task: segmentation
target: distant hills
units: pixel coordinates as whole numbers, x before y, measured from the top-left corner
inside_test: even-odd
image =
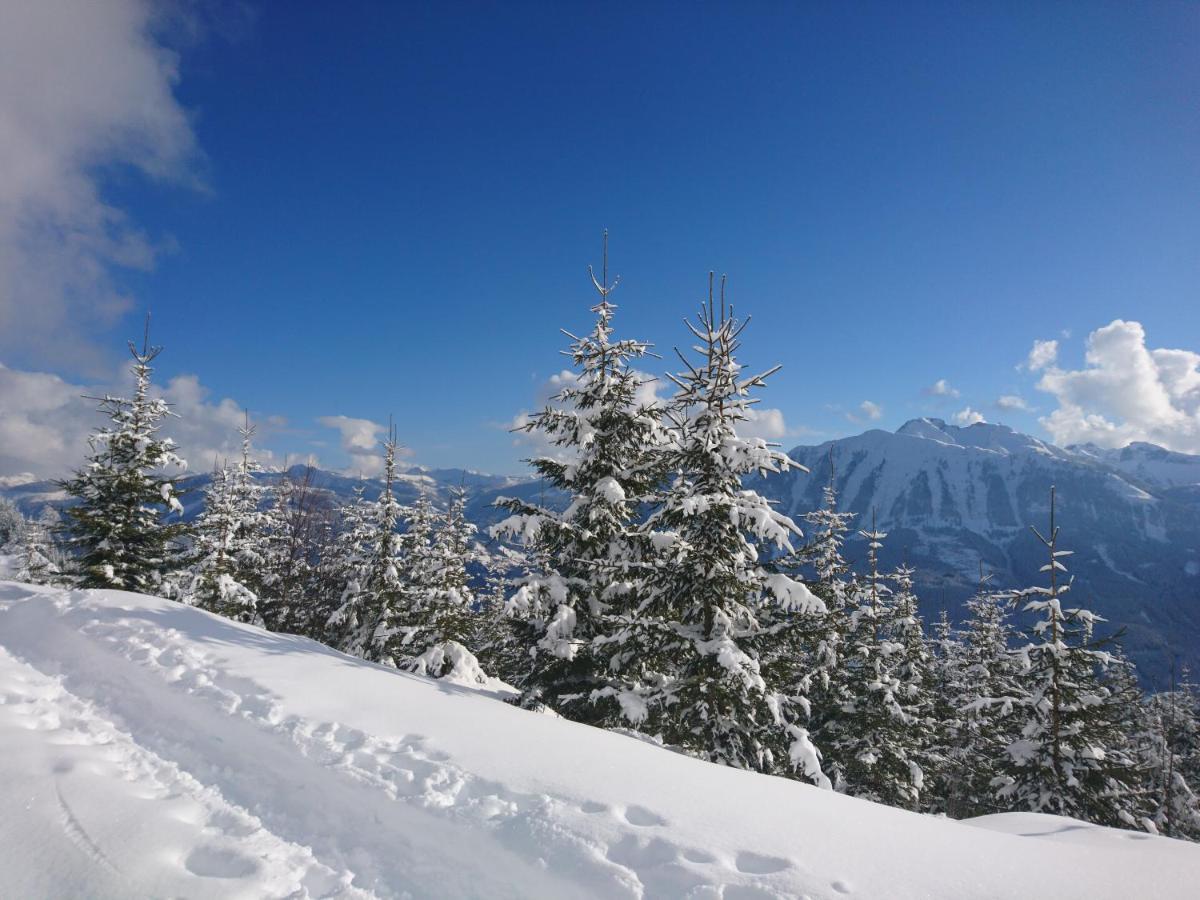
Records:
[[[1141,443],[1116,451],[1088,445],[1060,448],[1001,425],[981,423],[960,428],[928,417],[910,421],[893,433],[880,430],[792,450],[790,455],[812,471],[771,477],[757,485],[794,518],[817,506],[832,469],[843,509],[856,514],[858,528],[868,527],[873,510],[880,530],[889,532],[882,559],[890,567],[905,558],[918,568],[925,613],[932,617],[944,602],[954,614],[976,586],[980,559],[998,587],[1016,587],[1039,583],[1038,569],[1046,560],[1028,525],[1046,530],[1049,486],[1056,485],[1061,547],[1075,551],[1068,564],[1076,580],[1069,597],[1109,618],[1105,629],[1126,628],[1125,646],[1148,681],[1161,684],[1168,678],[1172,660],[1200,670],[1200,458]],[[862,542],[850,544],[850,555],[862,557]]]
[[[832,471],[843,509],[856,514],[855,529],[869,527],[873,510],[878,528],[889,533],[881,559],[888,568],[905,559],[918,568],[924,612],[931,620],[944,604],[954,617],[975,587],[981,559],[997,587],[1018,587],[1038,583],[1044,553],[1027,526],[1045,527],[1049,487],[1056,484],[1062,547],[1076,551],[1068,563],[1076,580],[1069,597],[1108,618],[1106,630],[1125,628],[1124,645],[1149,683],[1166,684],[1173,662],[1200,674],[1200,458],[1139,442],[1117,451],[1089,445],[1061,448],[1003,426],[981,423],[960,428],[934,418],[913,419],[894,433],[878,430],[789,451],[794,459],[811,470],[771,476],[753,484],[804,527],[803,514],[817,507]],[[551,505],[562,500],[536,480],[462,470],[413,468],[401,476],[396,490],[403,503],[424,492],[441,504],[460,485],[470,494],[468,515],[482,528],[503,516],[492,504],[501,495],[541,498]],[[65,500],[52,481],[0,486],[28,515]],[[333,503],[350,498],[359,479],[316,469],[312,484]],[[198,511],[208,475],[189,476],[188,516]],[[846,550],[853,561],[862,562],[863,542],[851,539]],[[367,497],[378,495],[379,481],[366,480]],[[268,472],[263,480],[278,481],[281,472]],[[290,474],[301,476],[305,467],[295,466]]]

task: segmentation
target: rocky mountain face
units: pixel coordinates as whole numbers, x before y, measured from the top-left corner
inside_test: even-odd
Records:
[[[856,527],[869,528],[873,514],[879,529],[888,532],[883,560],[890,567],[905,559],[919,569],[925,615],[935,616],[944,603],[954,616],[977,583],[981,561],[999,588],[1038,584],[1046,553],[1028,526],[1047,530],[1049,487],[1056,486],[1060,547],[1076,551],[1068,563],[1075,580],[1068,601],[1092,608],[1108,619],[1105,630],[1125,629],[1124,644],[1148,682],[1162,684],[1174,663],[1200,669],[1200,458],[1141,443],[1115,451],[1089,446],[1057,447],[999,425],[951,426],[938,419],[916,419],[892,433],[879,430],[790,451],[810,472],[770,477],[756,485],[803,525],[802,516],[821,502],[821,490],[833,477],[844,510],[857,514]],[[851,558],[865,555],[861,540],[848,544]]]

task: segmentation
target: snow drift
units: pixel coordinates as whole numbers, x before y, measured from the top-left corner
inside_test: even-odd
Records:
[[[159,599],[112,591],[73,591],[0,583],[0,896],[375,897],[534,897],[881,898],[1192,897],[1200,880],[1200,846],[1048,816],[1012,814],[962,823],[890,809],[792,781],[724,768],[678,755],[639,740],[510,707],[484,693],[360,662],[305,639],[267,632]]]

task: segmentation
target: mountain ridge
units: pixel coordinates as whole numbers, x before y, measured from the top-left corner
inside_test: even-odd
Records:
[[[987,423],[959,426],[930,417],[909,420],[894,432],[879,429],[791,449],[792,458],[810,469],[749,480],[804,528],[803,514],[819,507],[832,465],[841,508],[856,515],[846,554],[860,563],[864,548],[856,532],[869,526],[874,513],[877,528],[890,533],[880,557],[885,570],[905,561],[917,567],[923,613],[931,620],[945,607],[956,618],[975,587],[981,562],[997,587],[1018,588],[1038,583],[1043,554],[1028,527],[1046,525],[1049,487],[1056,484],[1064,546],[1076,551],[1070,565],[1076,580],[1071,598],[1108,618],[1106,630],[1126,629],[1125,645],[1148,684],[1166,685],[1173,665],[1200,670],[1200,458],[1140,442],[1115,450],[1086,445],[1060,447],[1002,425]],[[464,487],[469,493],[467,516],[482,530],[505,515],[493,502],[503,494],[557,505],[562,499],[535,478],[413,466],[401,475],[395,489],[402,504],[425,492],[444,505],[453,488]],[[47,505],[60,506],[67,500],[52,480],[0,487],[29,516]],[[355,485],[364,483],[368,500],[381,489],[381,481],[314,469],[314,485],[332,504],[349,498]],[[199,512],[207,473],[187,476],[186,515]],[[261,474],[268,483],[282,476],[278,470]],[[303,476],[305,465],[290,467],[292,477]]]

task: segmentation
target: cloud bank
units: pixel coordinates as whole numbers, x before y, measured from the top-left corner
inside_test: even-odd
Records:
[[[130,168],[153,180],[195,185],[200,158],[191,124],[172,92],[178,79],[178,59],[153,34],[157,7],[148,0],[40,0],[5,4],[0,26],[0,353],[11,359],[53,361],[96,377],[105,367],[91,334],[114,323],[133,303],[112,273],[119,269],[150,269],[163,246],[102,196],[101,177],[108,170]]]
[[[87,451],[89,434],[106,419],[96,409],[96,401],[84,398],[110,394],[128,397],[132,387],[128,374],[103,383],[76,384],[50,373],[12,369],[0,364],[0,476],[62,477],[80,466]],[[231,398],[211,399],[210,392],[195,375],[179,375],[157,390],[178,416],[165,423],[163,433],[176,441],[192,472],[210,469],[215,462],[239,458],[241,438],[236,431],[244,422],[245,410]],[[271,417],[257,422],[257,440],[265,440],[285,424],[281,418]],[[265,466],[279,463],[275,455],[259,446],[255,455]]]
[[[1183,452],[1200,453],[1200,353],[1179,349],[1152,349],[1147,346],[1145,330],[1139,322],[1117,320],[1089,334],[1084,367],[1074,370],[1059,368],[1051,357],[1036,387],[1054,397],[1059,406],[1040,421],[1058,444],[1092,442],[1103,447],[1121,447],[1133,441],[1145,441]],[[1042,345],[1056,342],[1036,342],[1034,352]]]

